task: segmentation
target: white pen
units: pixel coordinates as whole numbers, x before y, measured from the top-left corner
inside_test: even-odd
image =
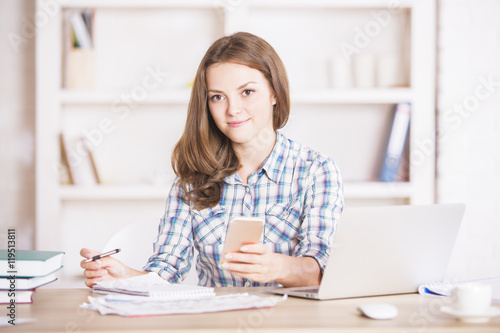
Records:
[[[109,251],[95,256],[86,260],[85,259],[85,264],[86,263],[100,259],[104,257],[110,256],[117,253],[121,251],[121,249],[115,249],[110,251]]]

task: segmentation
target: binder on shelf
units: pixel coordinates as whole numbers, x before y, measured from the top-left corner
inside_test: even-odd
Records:
[[[93,40],[93,27],[94,15],[95,11],[87,9],[82,12],[81,15],[83,19],[89,34],[91,41]]]
[[[73,145],[68,144],[63,133],[60,133],[61,156],[63,164],[67,167],[70,181],[70,184],[75,185],[94,185],[100,183],[100,179],[94,156],[83,138],[75,141]]]
[[[93,23],[94,11],[90,10],[84,10],[82,11],[70,11],[66,13],[64,24],[64,30],[65,34],[64,39],[64,55],[65,69],[63,77],[65,87],[72,89],[93,89],[95,80],[95,56],[93,48]]]
[[[60,147],[61,155],[61,160],[62,164],[66,170],[67,171],[69,183],[73,185],[74,183],[73,175],[71,169],[69,165],[68,153],[68,149],[66,141],[64,136],[63,133],[60,133],[59,138]]]
[[[96,164],[94,156],[91,150],[89,149],[87,150],[88,154],[88,157],[92,168],[92,172],[94,176],[95,180],[97,184],[100,184],[101,182],[98,170]]]
[[[89,28],[86,23],[84,19],[83,15],[87,16],[86,14],[77,12],[73,14],[70,19],[71,28],[72,30],[72,34],[74,37],[74,46],[81,49],[88,49],[92,48],[92,42],[90,33]]]
[[[394,118],[385,154],[379,181],[386,182],[393,182],[397,181],[399,169],[403,158],[404,149],[409,130],[411,111],[411,107],[410,103],[398,103],[395,108]]]

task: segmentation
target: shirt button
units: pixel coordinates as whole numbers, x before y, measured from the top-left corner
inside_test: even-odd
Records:
[[[246,287],[250,287],[251,285],[250,281],[245,281],[244,286]]]

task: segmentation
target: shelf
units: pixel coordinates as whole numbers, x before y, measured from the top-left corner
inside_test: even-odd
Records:
[[[133,103],[152,105],[188,104],[190,96],[190,90],[188,89],[179,90],[163,93],[152,93],[147,95],[145,99],[141,100],[134,100],[128,96],[130,96],[130,92],[118,91],[106,91],[78,90],[62,89],[60,92],[60,102],[64,105],[99,105],[114,104],[118,103],[125,104],[130,100]]]
[[[370,8],[409,8],[413,5],[411,0],[401,0],[393,3],[393,5],[384,0],[275,0],[271,1],[267,0],[254,0],[248,3],[251,8],[282,8],[286,9],[293,8],[308,8],[306,9],[315,8],[359,8],[363,9]]]
[[[218,1],[195,0],[143,0],[139,1],[133,0],[72,0],[61,4],[61,8],[115,8],[119,9],[128,8],[172,8],[176,9],[181,8],[220,8],[224,3],[223,1],[217,2]]]
[[[375,88],[373,89],[329,89],[291,93],[291,103],[294,104],[394,104],[401,102],[412,102],[412,92],[411,88]],[[64,89],[60,91],[60,102],[64,105],[96,105],[121,103],[125,103],[129,99],[124,92],[110,91],[106,92]],[[155,105],[188,104],[190,96],[190,89],[184,89],[163,93],[155,93],[149,94],[144,100],[132,102],[147,105]]]
[[[412,1],[408,0],[401,0],[397,2],[392,6],[385,0],[274,0],[271,2],[267,0],[241,1],[225,1],[221,0],[217,1],[195,0],[143,0],[139,1],[133,0],[71,0],[60,5],[65,8],[218,8],[226,6],[232,8],[243,5],[258,8],[364,8],[408,8],[412,6]]]
[[[159,185],[135,184],[133,185],[92,185],[86,186],[64,185],[60,186],[59,191],[60,198],[67,201],[88,200],[166,200],[171,186]]]
[[[393,182],[389,183],[377,182],[352,182],[344,184],[344,193],[346,198],[361,199],[369,198],[372,199],[380,199],[403,198],[410,198],[412,195],[412,187],[410,182]]]
[[[156,185],[138,184],[136,185],[96,185],[84,186],[64,185],[60,187],[59,193],[62,200],[70,201],[85,200],[166,200],[168,195],[170,185]],[[391,183],[369,182],[351,182],[344,184],[345,196],[349,198],[411,198],[412,190],[410,183]]]
[[[295,94],[291,93],[291,100],[292,104],[377,104],[395,104],[401,102],[412,102],[412,88],[374,88],[372,89],[335,89],[321,90],[306,92],[300,92]]]

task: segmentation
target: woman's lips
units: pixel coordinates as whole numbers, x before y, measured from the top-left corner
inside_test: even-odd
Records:
[[[233,127],[234,128],[239,127],[243,125],[247,122],[248,122],[248,118],[247,120],[237,121],[229,122],[228,125],[229,127]]]

